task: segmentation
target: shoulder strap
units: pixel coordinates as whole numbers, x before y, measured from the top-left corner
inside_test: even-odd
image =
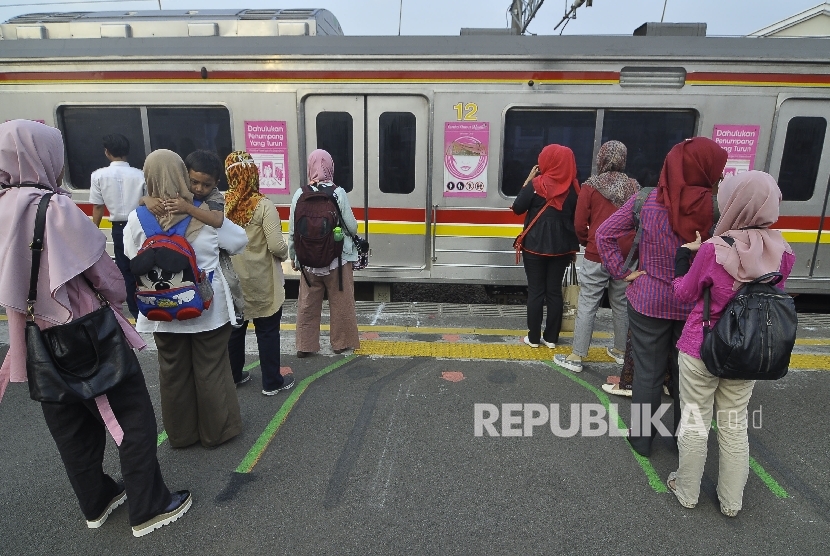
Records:
[[[179,235],[183,237],[185,236],[187,227],[192,219],[193,217],[189,216],[184,219],[172,227],[166,232],[161,232],[169,236],[172,235]]]
[[[654,187],[648,187],[647,188],[643,188],[638,192],[633,209],[633,216],[636,233],[627,257],[624,264],[626,269],[630,268],[630,266],[633,260],[634,254],[638,247],[642,234],[642,228],[640,224],[640,216],[643,206]]]
[[[33,318],[34,305],[37,297],[37,287],[40,263],[43,246],[47,208],[53,193],[50,192],[42,196],[39,202],[36,215],[33,238],[30,247],[32,251],[32,257],[30,279],[30,284],[27,302],[28,315]]]
[[[516,251],[516,264],[519,264],[521,257],[521,252],[524,238],[536,222],[549,206],[553,206],[551,200],[547,200],[544,206],[540,208],[537,214],[523,231],[519,235],[514,242],[514,247]]]
[[[140,206],[135,210],[142,228],[146,237],[149,237],[163,233],[162,228],[155,217],[146,206]]]

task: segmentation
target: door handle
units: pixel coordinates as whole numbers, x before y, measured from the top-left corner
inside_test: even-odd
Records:
[[[437,215],[438,205],[432,205],[432,216],[431,220],[432,226],[432,261],[433,263],[437,261],[436,250],[437,223],[436,221]]]

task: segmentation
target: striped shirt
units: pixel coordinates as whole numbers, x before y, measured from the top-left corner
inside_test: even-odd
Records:
[[[640,224],[642,231],[639,247],[639,268],[647,273],[637,278],[628,286],[626,294],[631,305],[638,313],[655,318],[685,321],[694,306],[694,302],[682,302],[675,297],[672,287],[676,248],[685,243],[671,228],[668,210],[655,199],[658,191],[656,187],[649,195],[640,212]],[[632,272],[624,266],[625,261],[617,241],[635,230],[633,211],[636,196],[632,196],[622,207],[613,214],[597,229],[596,236],[597,247],[605,267],[614,279],[622,279]]]

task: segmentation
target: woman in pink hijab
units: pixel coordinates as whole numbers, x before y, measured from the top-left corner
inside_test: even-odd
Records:
[[[681,420],[678,432],[679,468],[668,476],[668,485],[683,507],[694,508],[698,500],[707,451],[707,437],[714,413],[716,419],[720,452],[717,492],[721,513],[734,518],[742,507],[742,498],[749,471],[749,451],[747,431],[747,408],[755,381],[718,379],[708,371],[700,355],[703,338],[703,291],[708,287],[711,292],[711,326],[715,324],[742,285],[766,274],[779,271],[784,277],[778,285],[782,290],[795,262],[795,256],[779,231],[769,229],[778,220],[781,191],[771,175],[758,171],[749,171],[729,177],[721,183],[717,195],[721,214],[712,238],[701,244],[701,231],[697,231],[697,240],[678,247],[673,292],[682,303],[695,303],[678,341]],[[694,261],[689,265],[690,258],[695,251]]]
[[[358,252],[350,236],[357,234],[357,223],[348,200],[346,191],[333,183],[334,165],[331,155],[326,150],[316,149],[310,155],[308,161],[308,185],[298,189],[293,197],[290,211],[288,241],[289,256],[294,270],[300,270],[302,274],[300,279],[297,310],[296,341],[297,357],[303,358],[320,350],[320,329],[322,305],[324,294],[328,296],[330,312],[330,342],[332,350],[337,354],[359,348],[360,344],[355,311],[353,265],[358,259]],[[329,190],[334,196],[342,218],[341,222],[343,241],[342,253],[325,266],[316,268],[301,265],[295,247],[295,214],[298,202],[304,190]]]
[[[109,301],[130,345],[140,349],[146,345],[120,312],[126,293],[122,275],[105,250],[105,238],[91,221],[59,187],[64,171],[64,148],[60,132],[52,127],[26,120],[15,120],[0,124],[0,276],[0,303],[8,314],[9,350],[0,369],[0,400],[10,382],[26,382],[26,346],[24,334],[31,263],[31,244],[37,207],[44,193],[56,193],[49,202],[43,252],[39,274],[35,321],[42,329],[73,320],[99,308],[100,304],[81,274]],[[88,402],[64,404],[41,403],[46,422],[55,442],[89,528],[101,527],[114,508],[130,498],[129,515],[134,535],[140,536],[176,519],[190,507],[190,495],[186,490],[171,494],[163,480],[156,456],[157,430],[153,407],[143,377],[140,373],[107,393]],[[103,471],[103,462],[107,430],[118,446],[124,483],[117,482]]]

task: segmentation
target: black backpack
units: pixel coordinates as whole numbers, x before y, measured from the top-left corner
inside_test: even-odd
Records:
[[[334,229],[341,225],[334,184],[313,184],[304,186],[294,209],[294,250],[307,284],[310,284],[302,267],[327,268],[336,258],[340,264],[343,247],[343,236],[338,240],[335,236]],[[342,290],[342,269],[338,268],[340,289]]]
[[[776,380],[786,375],[796,338],[797,316],[793,299],[775,285],[783,278],[780,273],[774,272],[762,276],[744,285],[727,305],[719,321],[710,330],[710,288],[705,288],[703,322],[704,339],[701,348],[701,357],[710,373],[724,379],[759,380]],[[725,236],[720,236],[731,244],[734,240]]]
[[[342,254],[343,242],[335,239],[334,230],[339,224],[339,215],[334,194],[334,187],[330,185],[314,184],[302,186],[302,192],[295,206],[294,215],[294,247],[297,258],[301,265],[316,268],[327,267]]]

